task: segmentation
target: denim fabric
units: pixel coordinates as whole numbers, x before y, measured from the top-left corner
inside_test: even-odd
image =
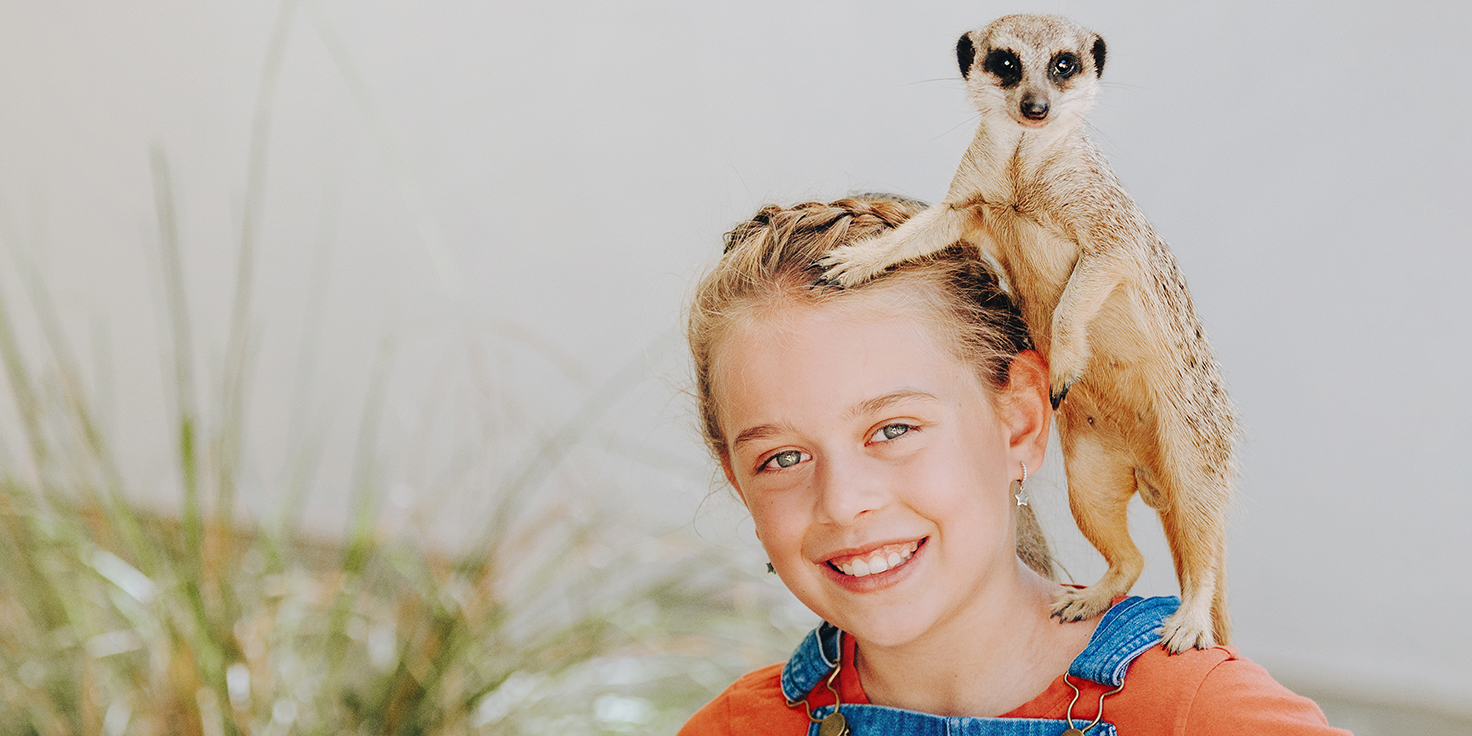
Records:
[[[841,652],[840,630],[830,623],[824,622],[806,636],[782,670],[780,684],[785,697],[791,702],[801,699],[816,686],[836,665]]]
[[[1071,663],[1068,674],[1109,686],[1121,686],[1128,666],[1135,658],[1160,642],[1159,624],[1180,606],[1179,598],[1172,596],[1147,598],[1131,597],[1121,601],[1104,614],[1084,651]],[[841,709],[854,736],[1060,736],[1069,726],[1066,720],[956,717],[946,717],[876,705],[844,704]],[[825,622],[805,638],[781,671],[782,692],[792,702],[805,696],[829,674],[841,650],[840,630]],[[1088,731],[1089,736],[1115,736],[1114,725],[1103,721]],[[813,709],[818,719],[832,712],[832,705]],[[818,724],[813,722],[809,734],[816,736]],[[1088,722],[1075,721],[1077,728],[1083,728]]]
[[[1161,622],[1179,608],[1181,602],[1177,596],[1147,598],[1131,597],[1120,601],[1104,614],[1085,649],[1070,665],[1069,674],[1105,685],[1118,686],[1123,683],[1127,668],[1134,659],[1162,641],[1159,631]]]
[[[1001,718],[944,717],[882,706],[843,704],[841,710],[850,727],[850,735],[857,736],[1059,736],[1070,727],[1066,720]],[[1102,722],[1087,731],[1087,736],[1117,736],[1114,724]],[[814,717],[821,718],[832,712],[833,706],[824,706],[813,710]],[[809,736],[817,736],[819,723],[812,723],[809,730]],[[1082,730],[1090,722],[1076,719],[1074,725]]]

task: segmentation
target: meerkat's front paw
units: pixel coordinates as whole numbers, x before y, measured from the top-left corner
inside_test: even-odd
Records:
[[[1055,412],[1070,390],[1080,377],[1079,373],[1050,370],[1050,399]]]
[[[1164,621],[1161,628],[1162,642],[1163,647],[1172,654],[1179,653],[1189,648],[1205,649],[1214,646],[1216,642],[1212,633],[1209,609],[1203,614],[1196,614],[1183,607]]]
[[[1055,384],[1050,388],[1050,399],[1052,407],[1055,411],[1058,409],[1071,387],[1073,383],[1066,383],[1061,385]]]
[[[894,263],[882,237],[862,241],[833,249],[828,255],[818,261],[815,265],[825,269],[820,280],[847,288],[872,279]]]
[[[1083,589],[1065,588],[1057,594],[1052,609],[1051,616],[1059,618],[1065,622],[1087,620],[1109,609],[1112,605],[1114,597],[1109,590],[1105,590],[1100,586],[1096,585]]]
[[[1082,376],[1089,358],[1087,342],[1079,341],[1075,344],[1055,344],[1049,358],[1050,397],[1053,408],[1057,409],[1072,387]]]

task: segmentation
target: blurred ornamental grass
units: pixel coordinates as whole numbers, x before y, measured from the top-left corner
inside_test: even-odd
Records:
[[[0,355],[16,414],[1,417],[0,471],[0,734],[204,734],[525,734],[668,733],[742,671],[780,658],[802,632],[784,591],[689,539],[684,532],[654,533],[605,486],[581,486],[570,467],[618,444],[616,436],[592,442],[598,417],[643,377],[635,363],[588,397],[582,408],[518,461],[489,432],[462,438],[441,483],[445,493],[473,493],[493,499],[479,536],[447,553],[416,537],[411,524],[392,534],[380,509],[382,469],[394,457],[377,442],[388,360],[374,367],[357,433],[348,527],[340,538],[317,538],[302,530],[302,498],[315,489],[324,438],[298,432],[278,509],[265,521],[236,517],[252,363],[250,301],[274,90],[297,5],[304,6],[394,172],[403,169],[346,48],[316,3],[282,0],[266,56],[253,123],[230,325],[210,412],[198,406],[193,341],[167,161],[157,149],[153,158],[162,279],[172,376],[166,381],[173,435],[158,448],[175,456],[181,498],[164,512],[142,505],[119,467],[44,279],[33,269],[22,278],[40,339],[21,340],[11,294],[0,291]],[[395,175],[411,206],[415,199],[402,173]],[[9,434],[21,435],[23,446],[5,446]],[[303,355],[313,348],[309,325]]]
[[[196,406],[192,339],[167,162],[154,152],[163,294],[171,327],[173,441],[182,495],[175,511],[153,511],[132,499],[43,280],[33,272],[24,281],[41,336],[40,347],[22,347],[8,294],[0,293],[0,352],[17,415],[0,420],[18,428],[26,446],[0,449],[0,734],[206,734],[523,734],[668,733],[742,671],[779,658],[800,632],[782,613],[781,591],[691,541],[680,532],[655,534],[609,502],[607,488],[578,487],[554,472],[577,460],[568,448],[587,444],[600,415],[642,375],[637,363],[590,396],[581,410],[518,462],[487,437],[468,438],[453,489],[494,498],[481,535],[453,553],[437,549],[408,533],[389,534],[379,507],[383,450],[376,440],[387,360],[375,367],[358,433],[350,524],[341,539],[318,539],[301,529],[300,497],[309,491],[320,443],[304,442],[279,513],[263,522],[236,517],[250,355],[239,295],[213,415]],[[240,269],[253,267],[243,250]]]

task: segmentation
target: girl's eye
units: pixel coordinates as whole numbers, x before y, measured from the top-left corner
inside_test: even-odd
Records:
[[[912,426],[904,424],[890,424],[881,428],[871,437],[871,441],[876,442],[891,440],[901,436],[912,430]]]
[[[806,459],[811,459],[806,454],[796,450],[790,450],[775,454],[762,464],[761,469],[775,468],[782,469],[793,467]]]

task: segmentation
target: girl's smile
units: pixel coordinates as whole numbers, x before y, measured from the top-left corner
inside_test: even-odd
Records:
[[[849,553],[845,552],[830,558],[827,563],[833,569],[847,576],[862,577],[881,574],[899,567],[909,561],[924,539],[909,542],[881,545],[869,551]]]

